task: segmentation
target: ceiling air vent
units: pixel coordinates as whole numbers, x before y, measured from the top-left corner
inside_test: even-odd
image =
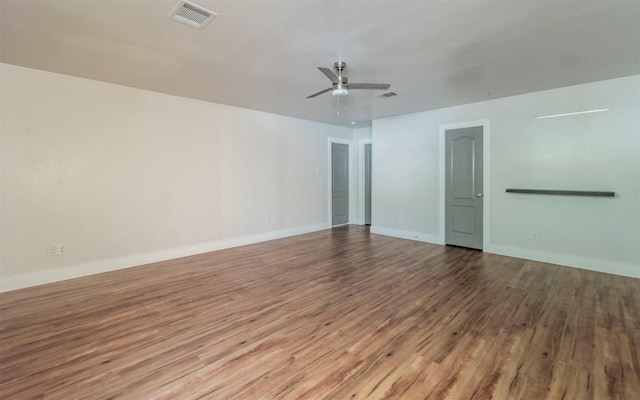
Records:
[[[182,0],[177,5],[174,10],[170,13],[169,18],[178,22],[183,23],[196,28],[201,29],[217,16],[216,13],[199,6],[188,1]]]
[[[390,91],[388,92],[377,94],[378,97],[383,98],[387,98],[395,96],[397,96],[397,93]]]

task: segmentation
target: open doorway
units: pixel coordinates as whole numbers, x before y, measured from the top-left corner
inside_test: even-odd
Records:
[[[349,221],[349,145],[347,144],[333,142],[331,145],[331,226],[347,224]]]
[[[372,189],[372,143],[365,143],[364,146],[364,221],[365,225],[370,226],[371,224],[371,207],[372,199],[371,195]]]

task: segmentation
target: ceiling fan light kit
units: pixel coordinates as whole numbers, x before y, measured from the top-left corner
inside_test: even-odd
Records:
[[[336,88],[332,90],[331,94],[334,96],[343,97],[348,95],[349,94],[349,90],[342,84],[338,84]]]
[[[318,67],[319,70],[332,81],[332,86],[319,92],[312,94],[306,98],[313,98],[321,94],[329,92],[334,96],[339,97],[343,97],[348,95],[350,90],[356,89],[379,90],[388,90],[391,84],[363,83],[352,83],[350,84],[346,75],[346,62],[341,61],[334,63],[334,67],[335,73],[328,68]]]

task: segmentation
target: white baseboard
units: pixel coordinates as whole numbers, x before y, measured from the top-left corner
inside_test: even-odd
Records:
[[[636,278],[640,278],[640,265],[636,265],[628,263],[623,263],[606,260],[589,258],[572,255],[551,253],[534,250],[491,244],[486,244],[483,250],[484,252],[531,260],[571,267],[594,271]],[[444,239],[438,236],[415,232],[376,227],[372,226],[369,232],[382,235],[437,244],[444,245]]]
[[[371,226],[370,231],[372,233],[387,236],[418,241],[430,243],[444,245],[444,239],[439,236],[419,232],[415,232],[400,230],[379,227],[375,226]]]
[[[628,263],[622,263],[613,261],[583,257],[573,255],[550,253],[534,250],[498,245],[489,244],[483,251],[490,253],[531,260],[583,269],[611,274],[636,278],[640,278],[640,265],[636,265]]]
[[[64,267],[3,277],[0,280],[0,292],[8,291],[101,273],[198,254],[255,243],[323,230],[332,228],[329,223],[323,223],[224,240],[196,245],[103,260]],[[631,264],[560,254],[549,253],[533,250],[490,244],[485,247],[484,252],[526,259],[635,278],[640,278],[640,266]],[[436,235],[377,227],[371,226],[370,232],[376,234],[443,245],[445,240]]]
[[[318,231],[330,228],[327,223],[318,224],[275,231],[241,237],[196,245],[121,257],[74,265],[66,267],[0,277],[0,292],[8,291],[81,277],[121,269],[193,255],[281,238]]]

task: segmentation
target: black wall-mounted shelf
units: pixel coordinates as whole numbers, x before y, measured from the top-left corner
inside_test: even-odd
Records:
[[[534,189],[517,189],[510,188],[506,189],[506,193],[532,194],[555,195],[582,196],[609,197],[614,197],[616,193],[607,191],[588,191],[566,190],[556,190]]]

